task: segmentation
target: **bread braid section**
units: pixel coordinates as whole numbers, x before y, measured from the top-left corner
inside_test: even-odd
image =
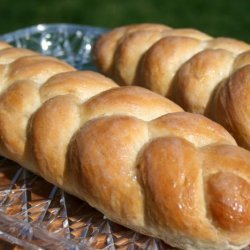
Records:
[[[112,78],[121,85],[140,85],[169,98],[189,112],[204,114],[223,125],[227,130],[233,134],[239,144],[249,149],[250,147],[250,133],[248,122],[250,115],[248,96],[250,93],[247,86],[250,60],[250,45],[244,42],[235,39],[222,37],[216,38],[211,37],[197,30],[189,29],[172,29],[170,28],[160,31],[156,29],[146,30],[142,28],[128,34],[124,32],[118,41],[115,42],[116,46],[109,56],[113,58],[111,70],[107,71],[102,65],[104,54],[100,58],[100,53],[104,44],[112,43],[117,29],[103,35],[98,41],[95,48],[95,58],[100,70],[107,75]]]
[[[119,87],[111,80],[97,73],[86,71],[77,71],[69,65],[54,58],[42,56],[27,50],[14,48],[4,43],[0,43],[1,83],[0,106],[0,154],[19,163],[25,167],[68,192],[84,200],[102,212],[112,220],[144,234],[158,237],[167,243],[185,249],[239,249],[249,243],[250,225],[249,213],[250,165],[250,152],[238,147],[228,132],[219,125],[202,116],[183,112],[181,108],[164,97],[143,88],[134,86]]]

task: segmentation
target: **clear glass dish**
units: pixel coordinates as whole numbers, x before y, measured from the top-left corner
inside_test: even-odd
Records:
[[[69,250],[88,249],[127,249],[131,250],[144,249],[174,249],[166,245],[160,240],[144,236],[116,224],[107,219],[100,213],[83,202],[73,197],[16,164],[4,158],[0,158],[0,238],[8,241],[14,244],[18,244],[28,249],[65,249]],[[79,69],[89,69],[96,70],[93,64],[92,57],[92,48],[95,41],[106,29],[102,28],[93,27],[69,24],[42,24],[13,32],[0,36],[0,40],[4,40],[18,47],[23,47],[38,51],[46,55],[51,55],[66,61]]]

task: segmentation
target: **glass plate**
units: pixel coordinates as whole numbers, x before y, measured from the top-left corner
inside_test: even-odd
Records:
[[[131,250],[144,249],[175,249],[165,245],[162,241],[142,235],[118,225],[110,221],[97,211],[78,199],[67,194],[58,188],[45,181],[41,178],[31,173],[15,163],[6,159],[0,158],[0,238],[4,239],[14,244],[18,244],[28,249],[67,249],[71,250],[86,249],[127,249]],[[23,47],[38,51],[46,55],[51,55],[66,61],[74,66],[78,69],[89,69],[96,70],[93,64],[92,57],[92,48],[95,41],[107,29],[101,28],[68,24],[56,24],[50,25],[42,24],[0,36],[0,40],[4,40],[18,47]]]

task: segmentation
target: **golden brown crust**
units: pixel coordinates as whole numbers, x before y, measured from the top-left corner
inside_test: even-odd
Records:
[[[134,86],[119,87],[111,80],[97,73],[86,71],[81,72],[54,58],[35,55],[24,50],[13,49],[6,56],[6,61],[2,58],[0,109],[0,154],[17,162],[70,193],[86,201],[114,221],[145,234],[157,237],[174,246],[186,249],[239,249],[249,242],[250,225],[249,214],[249,206],[250,198],[247,194],[250,180],[250,153],[238,147],[228,132],[219,125],[200,115],[183,112],[181,108],[164,97],[143,88]],[[239,201],[240,207],[235,210],[233,202],[225,202],[222,198],[223,192],[228,199]],[[221,217],[220,210],[228,212]],[[231,193],[231,189],[237,190]],[[241,207],[245,212],[241,213]],[[225,182],[225,177],[229,176]]]
[[[208,217],[212,219],[215,226],[219,225],[222,229],[226,227],[227,229],[226,235],[230,235],[237,245],[247,235],[249,235],[249,226],[244,227],[243,225],[249,221],[249,204],[247,200],[249,196],[248,192],[250,176],[248,172],[250,159],[249,156],[249,151],[241,148],[236,148],[229,145],[218,145],[214,146],[204,146],[201,151],[201,156],[203,164],[203,172],[205,183],[204,188],[207,201],[208,213]],[[232,220],[237,217],[236,221]]]
[[[217,143],[224,144],[235,144],[235,142],[228,132],[219,125],[213,122],[209,119],[201,115],[197,115],[193,116],[193,114],[186,112],[179,112],[177,113],[170,113],[153,120],[149,123],[150,129],[150,133],[152,137],[170,136],[174,136],[184,138],[195,145],[197,147],[201,147],[205,145]]]
[[[218,84],[220,82],[226,78],[230,74],[234,59],[234,55],[230,52],[225,50],[219,49],[215,50],[209,49],[210,50],[205,50],[193,56],[192,59],[183,64],[175,76],[173,90],[171,94],[171,98],[175,100],[175,102],[184,107],[186,111],[203,114],[207,107],[211,97],[211,94]]]
[[[169,37],[163,38],[154,44],[150,49],[144,56],[142,60],[140,71],[140,79],[144,86],[154,91],[163,95],[169,95],[171,90],[172,80],[178,69],[180,65],[184,63],[196,53],[198,53],[202,48],[199,40],[193,38],[183,37],[174,37]],[[151,66],[154,65],[154,67]]]
[[[93,119],[97,117],[117,114],[124,115],[129,115],[137,117],[144,120],[148,121],[163,115],[170,112],[179,112],[183,110],[178,106],[172,102],[150,91],[140,87],[132,86],[134,87],[127,87],[111,89],[99,94],[98,96],[92,98],[83,105],[82,104],[81,112],[83,112],[85,118],[83,119],[88,120]]]
[[[153,30],[144,30],[131,33],[127,34],[122,40],[122,41],[117,47],[116,52],[114,56],[114,62],[115,68],[113,65],[113,71],[114,79],[121,84],[126,85],[131,85],[132,83],[136,83],[137,79],[136,78],[136,71],[141,59],[141,57],[148,49],[154,43],[158,40],[164,35],[164,31],[162,32],[157,31]]]
[[[106,74],[107,74],[111,73],[113,69],[113,65],[114,53],[121,39],[123,39],[124,34],[127,35],[134,32],[142,30],[148,30],[161,31],[170,29],[169,28],[169,27],[164,25],[158,24],[133,24],[135,25],[130,25],[117,28],[113,30],[107,35],[103,35],[98,41],[95,46],[96,50],[98,50],[99,51],[97,63],[103,70]]]
[[[148,208],[146,220],[148,220],[149,225],[158,225],[161,229],[170,230],[174,232],[180,231],[183,233],[188,232],[189,236],[199,239],[219,242],[218,234],[215,229],[206,216],[206,210],[204,196],[202,186],[202,170],[200,167],[200,161],[198,152],[192,144],[178,137],[162,137],[151,142],[145,149],[143,154],[140,172],[142,176],[142,180],[146,199],[146,205]],[[168,153],[165,152],[164,148],[168,148]]]
[[[224,172],[219,172],[209,177],[207,190],[210,197],[208,204],[213,218],[216,218],[216,222],[224,229],[231,231],[240,231],[244,230],[249,225],[250,217],[250,203],[248,202],[250,193],[250,186],[248,182],[242,178],[231,173]],[[230,189],[227,187],[237,187],[235,188]]]
[[[238,143],[244,147],[249,149],[250,143],[250,130],[249,125],[250,117],[249,98],[250,88],[249,84],[250,78],[250,66],[248,65],[241,68],[231,75],[231,77],[225,81],[219,87],[216,91],[213,100],[212,100],[207,112],[210,117],[219,122],[231,132],[234,136]]]
[[[114,59],[109,62],[113,71],[106,72],[98,62],[106,56],[104,52],[100,60],[100,51],[102,51],[103,41],[99,40],[98,45],[95,49],[95,58],[100,70],[116,81],[120,84],[133,85],[140,85],[169,98],[181,106],[186,111],[195,113],[204,114],[225,126],[233,135],[241,146],[250,149],[250,131],[248,128],[248,122],[250,115],[247,110],[249,105],[246,96],[250,95],[246,82],[248,82],[249,69],[244,67],[250,64],[250,45],[244,42],[235,39],[222,37],[214,38],[194,29],[170,29],[161,31],[156,30],[146,31],[140,28],[140,32],[136,30],[128,34],[120,29],[118,43],[109,35],[117,32],[114,30],[104,35],[105,39],[105,44],[117,44],[107,57]]]
[[[0,48],[1,50],[7,48],[11,48],[12,46],[5,42],[1,41],[0,42]]]
[[[139,227],[144,227],[144,222],[143,199],[140,186],[137,181],[137,175],[135,167],[137,155],[141,147],[148,140],[147,125],[142,121],[126,116],[122,117],[116,116],[111,116],[98,119],[88,122],[75,136],[75,141],[77,156],[74,153],[73,157],[79,158],[79,165],[71,168],[78,168],[79,177],[78,188],[85,191],[87,201],[94,206],[100,208],[107,216],[112,217],[114,216],[129,224],[135,224]],[[99,185],[93,185],[93,183],[99,183]]]

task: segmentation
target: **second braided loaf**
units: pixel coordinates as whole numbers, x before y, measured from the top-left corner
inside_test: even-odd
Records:
[[[204,114],[223,125],[229,131],[233,134],[239,144],[250,149],[250,132],[248,120],[250,119],[249,99],[250,91],[249,85],[250,73],[250,45],[242,41],[230,38],[214,38],[197,30],[191,29],[172,29],[168,27],[151,24],[143,24],[141,25],[131,25],[115,29],[103,35],[98,41],[95,48],[95,54],[96,62],[101,71],[122,85],[140,85],[171,99],[189,112]]]

